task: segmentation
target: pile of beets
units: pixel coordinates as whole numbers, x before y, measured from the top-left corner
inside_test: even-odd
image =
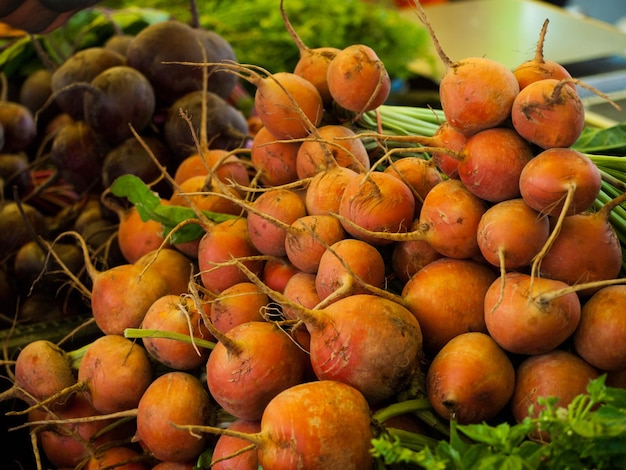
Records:
[[[216,34],[171,20],[149,26],[134,36],[115,35],[105,45],[77,51],[54,70],[38,70],[19,87],[19,101],[0,103],[2,131],[0,239],[2,320],[8,327],[80,315],[97,331],[87,344],[71,349],[73,333],[56,342],[36,338],[11,352],[7,368],[10,385],[0,399],[17,403],[10,414],[26,420],[39,466],[42,454],[53,468],[204,469],[237,468],[369,469],[384,465],[372,453],[372,440],[383,435],[408,448],[424,448],[449,438],[449,423],[519,422],[538,410],[540,396],[558,396],[564,406],[605,370],[613,384],[623,383],[626,355],[603,354],[619,349],[620,315],[609,314],[626,299],[621,272],[621,248],[607,214],[626,199],[623,194],[593,215],[589,210],[600,192],[601,173],[590,159],[571,147],[584,126],[584,111],[572,77],[560,66],[547,72],[541,52],[514,72],[484,57],[449,60],[439,87],[442,122],[430,136],[384,134],[379,111],[390,95],[391,79],[375,51],[366,45],[312,49],[301,43],[280,6],[282,14],[302,57],[293,71],[271,72],[255,65],[238,63],[228,42]],[[590,253],[566,248],[567,256],[555,256],[574,222],[592,228],[604,242]],[[378,128],[365,133],[355,125],[366,114],[378,117]],[[240,97],[248,97],[254,112],[242,112]],[[544,139],[560,123],[559,141]],[[559,268],[577,255],[566,276]]]

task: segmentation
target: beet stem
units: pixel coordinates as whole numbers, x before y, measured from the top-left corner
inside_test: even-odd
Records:
[[[38,57],[41,61],[45,68],[49,71],[54,71],[57,67],[50,56],[42,46],[40,42],[40,38],[33,34],[29,34],[30,42]]]
[[[599,211],[602,215],[608,219],[609,215],[612,210],[626,201],[626,191],[619,196],[615,198],[606,203]]]
[[[200,28],[201,24],[200,23],[200,18],[196,0],[189,0],[189,8],[191,17],[190,26],[195,29]]]
[[[425,410],[432,410],[432,406],[430,402],[427,398],[416,399],[406,400],[395,403],[393,403],[382,408],[373,413],[373,419],[378,422],[382,423],[391,418],[413,412]]]
[[[302,40],[295,30],[288,17],[284,8],[284,0],[280,0],[280,12],[287,31],[297,47],[299,51],[301,57],[306,53],[310,51],[310,49]]]
[[[444,51],[435,33],[433,28],[428,19],[426,13],[423,8],[419,0],[414,0],[414,4],[416,13],[419,19],[427,28],[432,40],[435,47],[437,53],[443,62],[446,68],[453,67],[454,63],[450,58]]]
[[[577,292],[582,290],[599,288],[612,285],[626,284],[626,278],[617,278],[615,279],[593,281],[570,286],[550,292],[541,293],[533,299],[534,302],[541,305],[546,305],[551,301],[562,296]]]
[[[257,209],[251,204],[245,201],[223,193],[212,192],[204,192],[203,194],[211,195],[221,197],[238,205],[243,209],[256,215],[271,223],[277,227],[281,228],[286,231],[291,232],[297,232],[297,230],[290,225]]]
[[[408,232],[382,232],[372,231],[362,227],[349,219],[337,213],[328,213],[347,225],[359,232],[370,237],[374,237],[386,240],[399,241],[422,240],[424,239],[429,229],[426,224],[420,224],[420,228],[416,230]]]
[[[137,140],[150,157],[155,165],[157,166],[161,173],[175,189],[180,189],[180,187],[169,173],[166,167],[159,162],[156,156],[141,136],[137,132],[131,124],[129,124],[130,129],[132,134]],[[213,224],[205,214],[200,211],[192,201],[188,201],[191,208],[193,209],[196,216],[203,227],[209,227]],[[164,240],[163,244],[165,244]]]
[[[133,339],[148,338],[162,338],[175,340],[184,342],[184,343],[196,345],[208,349],[212,349],[216,346],[214,342],[209,341],[183,334],[167,331],[153,329],[133,328],[126,328],[124,331],[124,337]]]
[[[87,82],[75,82],[67,85],[51,94],[48,98],[38,110],[34,113],[34,119],[36,124],[40,115],[50,106],[54,103],[58,96],[68,91],[81,90],[93,94],[93,95],[102,94],[103,92],[89,83]]]
[[[549,22],[548,17],[544,21],[540,34],[535,53],[534,61],[537,63],[542,64],[545,62],[544,55],[544,44],[548,26]]]
[[[51,255],[64,271],[67,276],[75,283],[75,285],[86,298],[91,298],[91,292],[67,266],[53,248],[53,245],[64,236],[69,235],[74,237],[78,241],[83,253],[87,273],[91,280],[94,280],[100,273],[94,265],[91,259],[89,251],[85,242],[81,235],[77,232],[73,231],[69,231],[59,234],[57,237],[52,243],[48,243],[47,241],[40,237],[41,242],[47,247],[47,257]]]
[[[237,259],[233,259],[233,263],[237,265],[240,270],[256,285],[260,288],[262,292],[266,294],[276,302],[282,305],[287,305],[294,310],[299,312],[295,315],[309,327],[317,329],[322,329],[327,322],[322,310],[309,309],[300,304],[296,303],[281,293],[271,289],[255,274],[243,263]]]
[[[15,415],[13,416],[25,415],[33,411],[41,408],[57,400],[62,397],[67,396],[75,392],[84,391],[87,389],[85,382],[78,382],[57,392],[25,409],[21,410],[10,411],[5,414],[8,415]]]
[[[260,446],[265,440],[262,433],[246,433],[225,428],[221,428],[212,426],[192,425],[181,425],[174,423],[170,423],[170,425],[177,429],[189,431],[192,435],[196,435],[199,433],[208,433],[218,435],[223,435],[239,438]]]
[[[249,445],[241,448],[234,452],[230,454],[214,460],[210,461],[210,467],[212,467],[218,463],[227,460],[234,458],[247,452],[255,450],[259,444],[253,443]]]
[[[408,307],[407,303],[403,297],[394,294],[388,291],[369,284],[364,281],[350,267],[336,252],[329,244],[324,241],[310,226],[305,226],[305,230],[309,232],[316,240],[338,260],[346,271],[349,278],[343,283],[341,287],[328,297],[320,302],[316,307],[317,310],[326,306],[335,299],[344,295],[352,289],[355,283],[367,290],[371,293]]]
[[[35,421],[31,421],[8,430],[16,430],[27,427],[30,427],[34,425],[48,425],[53,424],[58,425],[62,425],[80,423],[87,423],[97,421],[114,419],[125,418],[136,418],[138,409],[133,409],[121,411],[108,414],[89,416],[76,418],[58,419],[48,419]]]
[[[538,273],[541,262],[549,251],[559,234],[563,223],[573,199],[576,188],[575,184],[568,184],[568,187],[563,207],[558,217],[553,229],[541,250],[534,256],[531,266],[531,277],[530,290],[532,293],[533,282]]]

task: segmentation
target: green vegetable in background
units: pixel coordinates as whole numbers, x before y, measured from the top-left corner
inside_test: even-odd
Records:
[[[585,127],[581,135],[577,141],[572,147],[578,150],[589,153],[621,156],[626,155],[626,123],[621,123],[614,126],[606,128]]]
[[[308,0],[285,0],[284,6],[291,23],[306,45],[313,48],[327,46],[340,48],[359,43],[373,47],[393,78],[406,78],[415,74],[409,69],[413,60],[424,60],[435,74],[436,61],[431,48],[431,40],[426,30],[422,25],[404,18],[385,1],[352,0],[312,2]],[[298,50],[286,31],[279,9],[279,0],[205,1],[200,7],[200,21],[202,25],[219,33],[231,43],[240,62],[260,65],[273,72],[292,70],[298,58]]]
[[[418,60],[425,71],[430,70],[433,76],[438,76],[437,62],[427,30],[420,23],[403,18],[389,1],[381,0],[376,1],[354,0],[312,2],[308,0],[286,0],[284,6],[292,24],[305,43],[310,47],[331,46],[341,48],[351,44],[362,43],[375,49],[392,77],[403,79],[414,75],[411,64]],[[286,31],[279,9],[279,0],[208,0],[197,2],[200,24],[219,33],[231,43],[240,62],[259,65],[273,72],[292,70],[298,58],[298,50]],[[159,9],[184,22],[191,21],[190,3],[185,0],[147,0],[141,6]],[[137,3],[132,0],[106,0],[99,5],[106,8],[123,9]]]
[[[557,406],[554,398],[547,398],[543,401],[547,406],[536,419],[527,418],[523,422],[515,424],[502,423],[497,425],[483,424],[461,425],[451,423],[451,439],[440,441],[436,448],[426,447],[417,451],[409,449],[398,440],[385,435],[373,441],[374,455],[383,458],[386,464],[409,464],[414,468],[424,468],[430,470],[508,469],[549,470],[609,469],[622,468],[626,453],[626,390],[605,386],[605,375],[589,383],[588,394],[578,396],[565,408]],[[531,432],[540,429],[550,434],[550,442],[539,442],[531,440],[527,437]]]

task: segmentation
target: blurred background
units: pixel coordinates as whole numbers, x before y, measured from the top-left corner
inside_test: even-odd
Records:
[[[172,8],[176,10],[189,4],[188,0],[144,0],[140,2],[133,0],[77,0],[60,4],[72,5],[72,8],[49,7],[56,4],[45,0],[13,0],[11,1],[2,1],[0,7],[0,20],[4,20],[8,25],[16,28],[31,29],[36,33],[35,28],[44,30],[48,27],[53,28],[57,27],[65,21],[78,9],[97,4],[118,8],[122,6],[134,5],[143,7]],[[626,30],[626,1],[622,0],[537,0],[552,4],[569,10],[574,13],[594,18],[617,26]],[[451,2],[469,1],[467,0],[422,0],[421,4],[425,6]],[[409,6],[413,3],[412,0],[388,0],[394,5],[401,8]],[[382,3],[375,0],[363,0],[372,3]],[[50,9],[59,11],[51,14]],[[18,14],[17,10],[21,10],[23,14]],[[203,2],[209,4],[220,2]],[[49,20],[49,24],[44,24]]]
[[[552,3],[560,4],[570,11],[583,15],[589,16],[593,18],[613,24],[623,30],[626,30],[626,2],[622,0],[564,0],[562,1],[556,0]]]

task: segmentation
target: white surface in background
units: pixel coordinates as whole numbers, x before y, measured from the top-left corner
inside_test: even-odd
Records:
[[[533,57],[540,30],[546,18],[550,20],[544,48],[545,57],[564,64],[617,55],[626,55],[626,34],[613,25],[582,15],[576,15],[565,9],[537,0],[465,0],[425,6],[426,13],[444,51],[453,61],[472,56],[484,56],[498,61],[511,68]],[[409,7],[403,14],[419,22],[416,12]]]

